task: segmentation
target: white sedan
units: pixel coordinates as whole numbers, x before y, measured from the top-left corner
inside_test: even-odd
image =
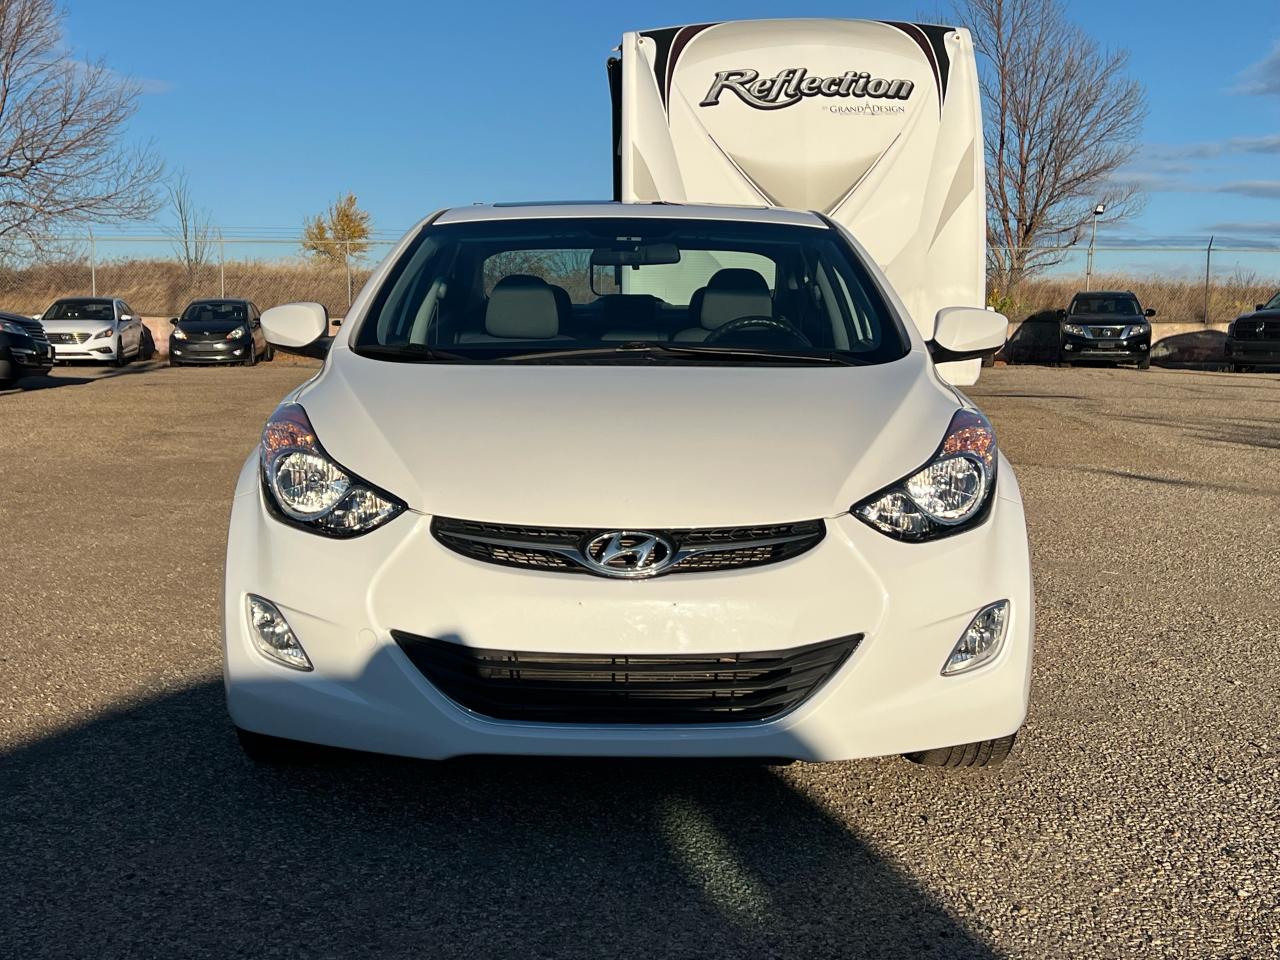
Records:
[[[87,360],[123,365],[133,359],[145,359],[149,341],[141,316],[121,299],[106,297],[74,297],[57,300],[39,317],[54,351],[56,361]]]
[[[969,306],[942,310],[926,343],[880,271],[842,228],[815,214],[769,209],[609,203],[470,207],[437,213],[408,234],[358,296],[319,373],[283,400],[239,476],[231,517],[224,592],[225,684],[230,713],[246,751],[264,759],[290,755],[300,741],[425,758],[478,754],[740,757],[836,760],[894,754],[949,767],[1002,761],[1028,711],[1034,611],[1024,514],[1017,484],[987,419],[936,374],[935,361],[981,357],[1004,344],[1005,318]],[[276,347],[313,352],[324,346],[328,317],[317,303],[268,309],[261,324]]]

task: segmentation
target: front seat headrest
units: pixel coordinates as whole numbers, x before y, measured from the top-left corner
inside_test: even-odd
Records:
[[[768,286],[761,274],[754,270],[745,268],[722,268],[711,277],[701,297],[699,320],[701,327],[708,330],[715,330],[733,320],[748,316],[772,316],[773,306]]]
[[[485,316],[485,332],[490,336],[508,339],[547,339],[555,337],[559,331],[558,306],[553,289],[542,279],[534,276],[516,274],[505,277],[496,284],[487,304]]]

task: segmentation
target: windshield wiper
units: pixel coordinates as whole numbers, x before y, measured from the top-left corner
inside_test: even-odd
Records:
[[[396,345],[373,344],[356,346],[354,352],[362,356],[399,362],[474,362],[473,358],[456,353],[441,350],[421,344],[407,343]]]
[[[628,341],[615,346],[562,350],[553,349],[506,356],[498,359],[511,362],[536,361],[553,361],[565,359],[627,355],[662,355],[676,357],[715,357],[733,359],[753,359],[810,363],[830,363],[840,365],[864,365],[868,362],[843,355],[835,351],[804,353],[742,347],[721,347],[704,344],[677,344],[655,341]]]

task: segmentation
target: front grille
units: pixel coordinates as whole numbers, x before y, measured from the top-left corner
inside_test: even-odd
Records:
[[[783,651],[719,654],[647,654],[633,655],[545,653],[483,649],[392,630],[397,644],[432,685],[460,706],[490,718],[531,722],[611,724],[700,724],[762,721],[776,718],[799,705],[842,666],[861,641],[862,633]]]
[[[40,343],[49,343],[42,325],[39,321],[29,319],[15,318],[14,322],[23,327],[29,337],[34,340]]]
[[[78,332],[73,333],[47,333],[49,343],[60,344],[82,344],[88,341],[90,337],[90,333]]]
[[[1095,338],[1118,338],[1122,336],[1125,330],[1125,326],[1092,326],[1088,328],[1091,334]]]
[[[1236,322],[1233,327],[1233,338],[1240,340],[1280,340],[1280,320],[1245,320]]]
[[[480,561],[529,569],[608,576],[648,576],[644,571],[609,570],[590,562],[589,545],[597,538],[612,532],[602,528],[542,527],[509,525],[436,517],[430,527],[437,540],[453,551]],[[653,575],[720,571],[759,566],[792,558],[814,547],[826,533],[821,519],[778,525],[743,527],[675,529],[647,531],[633,536],[656,536],[671,548],[662,565]]]

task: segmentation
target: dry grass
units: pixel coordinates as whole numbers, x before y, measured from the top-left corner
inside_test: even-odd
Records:
[[[96,290],[99,295],[120,297],[145,316],[175,316],[193,298],[222,296],[223,280],[217,265],[203,267],[192,277],[180,263],[161,259],[133,259],[99,263],[96,270]],[[334,316],[344,315],[349,303],[346,271],[344,267],[306,262],[233,261],[225,264],[225,296],[250,299],[262,309],[285,302],[311,300],[323,303]],[[95,285],[88,260],[71,260],[0,270],[0,309],[23,314],[39,313],[60,296],[89,296]],[[357,292],[370,272],[366,269],[352,269],[351,293]]]
[[[1134,292],[1143,306],[1157,309],[1159,320],[1174,322],[1201,322],[1204,318],[1204,281],[1172,279],[1155,276],[1141,277],[1118,275],[1095,275],[1093,288],[1097,290],[1126,290]],[[1210,288],[1209,323],[1227,323],[1273,296],[1278,288],[1278,284],[1251,273],[1239,273],[1226,278],[1215,278]],[[1025,320],[1047,311],[1066,308],[1075,293],[1082,289],[1078,278],[1041,278],[1024,283],[1014,297],[999,301],[994,295],[991,301],[1013,320]]]
[[[217,265],[203,267],[194,278],[177,262],[159,258],[106,261],[97,265],[96,288],[99,294],[121,297],[146,316],[174,316],[191,299],[221,295],[222,281]],[[349,304],[347,277],[344,267],[301,261],[242,260],[225,264],[225,295],[251,299],[262,308],[299,299],[323,302],[334,316],[344,315]],[[59,296],[90,295],[93,285],[89,261],[82,259],[0,269],[0,309],[26,314],[41,312]],[[1098,275],[1094,289],[1133,290],[1144,305],[1156,308],[1162,321],[1200,322],[1205,308],[1203,282],[1148,276]],[[1078,278],[1043,278],[1025,282],[1012,299],[992,295],[991,302],[1014,320],[1023,320],[1042,312],[1066,307],[1072,295],[1080,289]],[[1210,322],[1225,323],[1275,294],[1277,283],[1246,272],[1215,280],[1210,291]],[[352,270],[352,292],[357,292],[371,271],[365,268]]]

